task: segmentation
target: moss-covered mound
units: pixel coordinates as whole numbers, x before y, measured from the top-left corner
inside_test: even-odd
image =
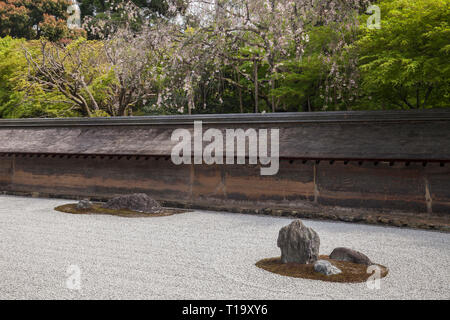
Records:
[[[93,204],[91,208],[87,209],[78,209],[76,204],[67,204],[60,206],[56,207],[55,210],[61,212],[75,214],[106,214],[119,216],[124,217],[152,217],[169,216],[174,214],[178,214],[187,212],[189,210],[166,208],[162,208],[161,212],[155,213],[146,213],[129,210],[118,210],[105,208],[101,205],[97,204]]]
[[[319,259],[328,261],[340,269],[342,273],[328,276],[315,271],[313,264],[307,264],[291,263],[283,264],[280,257],[263,259],[257,262],[256,266],[267,271],[275,273],[280,275],[301,278],[334,282],[352,283],[365,282],[372,274],[367,273],[368,266],[349,262],[330,259],[328,255],[321,255]],[[388,268],[377,264],[381,270],[381,278],[385,277],[388,273]]]

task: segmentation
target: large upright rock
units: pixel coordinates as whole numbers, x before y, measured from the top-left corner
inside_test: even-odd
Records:
[[[346,261],[358,264],[369,265],[373,264],[367,256],[360,252],[349,248],[342,247],[338,247],[333,250],[329,257],[332,259],[342,261]]]
[[[150,213],[159,213],[162,209],[161,205],[155,200],[146,194],[141,193],[139,194],[124,195],[115,197],[107,202],[104,206],[104,208],[119,210],[130,210],[139,212]]]
[[[305,226],[304,225],[301,220],[295,220],[289,225],[282,228],[279,232],[277,243],[278,246],[281,250],[281,259],[282,263],[290,263],[292,262],[304,264],[314,263],[318,258],[319,253],[320,239],[317,233],[312,229]]]

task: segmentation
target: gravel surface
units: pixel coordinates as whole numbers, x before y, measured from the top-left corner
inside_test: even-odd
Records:
[[[276,243],[279,230],[293,219],[272,217],[198,211],[173,216],[152,218],[127,218],[104,215],[72,215],[54,211],[54,207],[71,201],[0,196],[0,299],[7,299],[255,299],[450,299],[450,234],[374,226],[302,220],[318,232],[321,239],[321,254],[329,254],[334,247],[347,246],[366,253],[371,260],[390,267],[390,274],[382,280],[380,290],[371,290],[364,284],[341,284],[285,277],[270,273],[253,266],[258,259],[280,255]],[[73,273],[68,267],[76,264],[81,270],[81,290],[68,290],[66,283]]]

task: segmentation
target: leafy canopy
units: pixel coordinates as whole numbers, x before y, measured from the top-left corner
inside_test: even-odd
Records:
[[[379,104],[383,104],[395,108],[416,108],[449,107],[450,67],[449,61],[450,45],[450,0],[384,0],[379,3],[381,10],[381,29],[370,30],[365,27],[363,37],[355,44],[360,58],[360,69],[362,73],[364,92]]]

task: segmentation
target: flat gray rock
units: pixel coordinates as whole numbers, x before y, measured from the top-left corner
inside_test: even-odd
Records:
[[[149,213],[157,213],[161,212],[162,208],[160,204],[155,200],[146,194],[141,193],[139,194],[135,194],[119,196],[115,197],[104,204],[104,208],[112,209],[117,210],[129,210],[138,212]]]
[[[330,255],[330,259],[342,261],[346,261],[358,264],[371,265],[373,265],[371,261],[367,256],[360,252],[352,249],[343,247],[338,247],[340,248],[335,248]]]
[[[80,210],[85,210],[90,209],[94,206],[93,205],[89,200],[80,200],[77,204],[76,208]]]
[[[319,235],[311,228],[305,227],[301,220],[295,220],[289,225],[282,228],[279,232],[277,243],[278,246],[281,250],[281,259],[282,263],[297,263],[306,264],[313,263],[318,259],[320,242]]]
[[[328,276],[331,275],[340,274],[342,271],[338,268],[330,263],[329,261],[323,260],[317,260],[314,265],[314,269],[315,271],[323,274]]]

